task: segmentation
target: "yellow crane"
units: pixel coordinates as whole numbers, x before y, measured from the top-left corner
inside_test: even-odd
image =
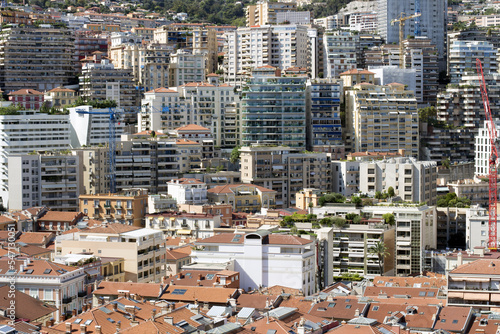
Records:
[[[391,21],[391,25],[395,25],[395,23],[399,23],[399,47],[400,51],[399,60],[399,66],[400,68],[404,68],[404,50],[403,46],[405,21],[411,19],[421,16],[421,14],[419,13],[407,16],[403,16],[406,14],[402,12],[399,18],[397,18]]]

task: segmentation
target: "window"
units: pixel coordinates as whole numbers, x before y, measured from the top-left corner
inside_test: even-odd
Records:
[[[34,298],[38,298],[39,297],[38,290],[39,289],[35,289],[31,288],[29,290],[29,295]]]
[[[53,300],[53,290],[51,289],[45,289],[44,292],[44,300],[48,300],[49,301]]]

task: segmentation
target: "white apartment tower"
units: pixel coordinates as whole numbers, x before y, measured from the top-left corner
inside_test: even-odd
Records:
[[[484,121],[483,126],[479,129],[477,134],[475,138],[475,171],[474,175],[478,177],[483,177],[488,176],[489,172],[489,158],[491,154],[491,144],[489,132],[488,127],[488,121]],[[495,125],[497,133],[500,133],[500,120],[495,120]]]
[[[9,201],[8,174],[8,159],[11,154],[27,154],[36,151],[66,150],[70,148],[70,126],[67,115],[53,115],[38,113],[31,111],[23,111],[15,115],[0,115],[0,169],[1,173],[0,182],[0,195],[3,205],[7,205]],[[24,177],[39,177],[34,174],[29,176],[25,175]]]
[[[324,42],[323,41],[324,53],[323,51],[324,59],[323,63],[324,65],[324,77],[331,78],[338,78],[339,74],[357,67],[357,54],[359,47],[359,35],[348,31],[336,30],[332,31],[326,31],[323,36]]]
[[[224,67],[224,81],[228,83],[240,83],[245,73],[248,75],[253,68],[268,65],[279,68],[283,70],[292,67],[309,68],[309,62],[310,50],[308,32],[308,27],[299,25],[278,25],[276,26],[266,25],[261,26],[240,28],[234,31],[226,32]]]

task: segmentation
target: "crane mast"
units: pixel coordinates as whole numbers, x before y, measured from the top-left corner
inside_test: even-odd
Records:
[[[497,171],[498,149],[497,150],[498,140],[495,123],[492,116],[489,101],[485,79],[480,59],[476,59],[476,64],[477,72],[480,82],[480,87],[484,110],[485,110],[486,121],[490,140],[491,150],[488,162],[489,170],[488,181],[489,179],[489,211],[488,232],[489,230],[488,239],[488,248],[497,251],[497,204],[498,200],[497,185]]]
[[[404,31],[405,21],[411,19],[416,18],[421,16],[421,13],[417,13],[412,15],[407,16],[403,16],[405,15],[405,13],[401,13],[400,17],[395,19],[391,21],[391,25],[394,25],[395,23],[399,23],[399,59],[399,66],[400,68],[404,68],[404,49],[403,45],[404,35]]]

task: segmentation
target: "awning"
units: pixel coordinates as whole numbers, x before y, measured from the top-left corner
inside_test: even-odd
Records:
[[[85,273],[90,276],[99,275],[100,273],[101,272],[97,269],[93,268],[91,269],[85,270]]]
[[[448,298],[463,298],[463,292],[457,292],[451,291],[453,292],[448,292]]]
[[[163,221],[164,219],[164,217],[163,216],[159,216],[158,218],[157,216],[158,220]]]
[[[185,235],[189,235],[191,234],[191,230],[187,230],[181,229],[182,230],[177,230],[176,233],[178,234]]]
[[[500,302],[500,294],[498,294],[494,293],[496,294],[491,294],[490,296],[490,300],[493,302]]]
[[[489,301],[489,294],[487,293],[464,293],[464,299],[471,300],[485,301]]]

